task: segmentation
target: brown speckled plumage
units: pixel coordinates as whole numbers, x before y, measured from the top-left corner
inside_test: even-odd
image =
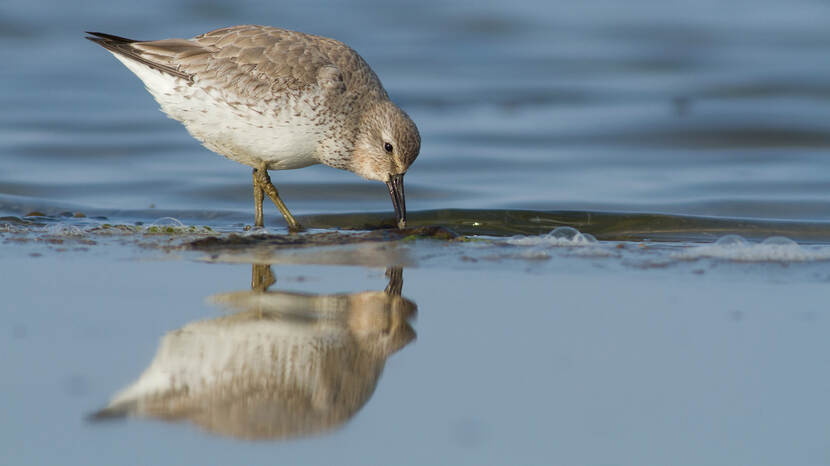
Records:
[[[359,90],[363,98],[388,99],[387,95],[378,78],[365,61],[351,48],[336,40],[277,28],[257,26],[237,26],[213,31],[196,37],[192,40],[208,53],[177,53],[172,61],[180,64],[181,71],[194,74],[209,80],[223,80],[219,75],[224,71],[232,71],[223,77],[225,82],[234,81],[232,88],[237,95],[257,100],[267,100],[277,98],[287,90],[307,90],[311,87],[317,86],[330,89],[331,93],[338,94],[350,89]]]

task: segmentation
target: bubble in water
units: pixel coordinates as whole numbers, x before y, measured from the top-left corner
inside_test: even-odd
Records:
[[[714,245],[718,246],[729,247],[744,247],[749,246],[749,244],[746,239],[745,239],[739,235],[734,234],[730,234],[722,237],[715,241]]]
[[[520,246],[584,246],[597,244],[598,242],[595,237],[587,233],[583,233],[572,227],[558,227],[547,234],[542,236],[520,236],[512,237],[506,241],[510,244]]]
[[[731,260],[742,262],[797,262],[826,260],[830,259],[830,251],[826,248],[805,248],[792,239],[780,236],[769,237],[760,243],[752,243],[737,235],[728,235],[718,239],[714,244],[695,247],[674,256],[683,259],[711,258]]]
[[[798,247],[798,243],[791,239],[786,237],[780,236],[774,236],[764,239],[761,244],[766,245],[773,246]]]
[[[164,217],[156,220],[149,225],[146,226],[150,227],[154,227],[153,226],[157,227],[168,226],[180,228],[184,228],[186,227],[184,223],[177,219],[172,217]]]
[[[570,227],[565,226],[563,227],[558,227],[550,232],[548,236],[553,238],[562,239],[573,240],[577,236],[581,234],[576,228]]]
[[[555,239],[561,242],[568,242],[576,244],[592,244],[598,242],[594,236],[586,233],[583,233],[576,229],[571,227],[563,226],[565,227],[558,227],[550,232],[547,237],[551,239]]]

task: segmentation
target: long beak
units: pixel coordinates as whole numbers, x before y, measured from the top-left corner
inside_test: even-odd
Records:
[[[396,216],[398,228],[402,229],[406,227],[406,211],[403,178],[404,174],[392,175],[386,183],[391,196]]]

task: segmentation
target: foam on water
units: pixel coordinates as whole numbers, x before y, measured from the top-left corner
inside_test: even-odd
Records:
[[[725,235],[712,244],[692,247],[685,251],[673,254],[674,258],[685,260],[694,260],[704,258],[722,259],[743,262],[802,262],[830,260],[830,247],[824,246],[803,246],[788,238],[779,236],[771,237],[759,243],[753,243],[738,235]]]
[[[535,236],[515,236],[507,240],[508,244],[519,246],[563,247],[595,246],[599,244],[595,237],[591,234],[583,233],[572,227],[558,227],[545,235]]]
[[[552,248],[558,248],[567,251],[567,255],[584,256],[607,256],[612,254],[608,249],[603,247],[592,234],[583,233],[573,227],[558,227],[545,235],[533,236],[516,236],[506,239],[506,244],[522,247],[524,249],[513,257],[526,260],[538,260],[549,259],[551,256],[549,252]]]
[[[59,237],[64,238],[74,237],[79,238],[92,236],[108,236],[169,234],[192,235],[204,235],[217,234],[219,231],[207,226],[187,225],[177,219],[170,217],[160,218],[149,224],[111,224],[100,220],[84,218],[76,222],[62,220],[52,223],[54,219],[43,217],[42,223],[22,223],[12,222],[4,223],[0,222],[0,233],[35,237],[42,236],[55,238]]]
[[[84,236],[86,233],[83,228],[75,225],[64,223],[56,223],[58,224],[49,225],[45,227],[45,233],[49,235],[56,236],[68,236],[72,237],[79,236]]]

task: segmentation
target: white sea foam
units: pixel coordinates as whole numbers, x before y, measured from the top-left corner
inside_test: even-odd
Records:
[[[547,234],[536,236],[516,236],[506,239],[506,243],[513,246],[520,246],[523,250],[514,256],[521,259],[536,260],[548,259],[553,249],[567,251],[566,255],[586,256],[584,257],[607,256],[613,254],[608,248],[602,247],[595,237],[587,233],[583,233],[572,227],[558,227]]]
[[[508,244],[519,246],[544,247],[565,247],[596,246],[598,242],[595,237],[587,233],[583,233],[572,227],[558,227],[546,235],[534,236],[515,236],[507,240]]]
[[[551,258],[550,254],[546,251],[535,248],[527,250],[521,252],[515,256],[520,259],[529,260],[546,260]]]
[[[240,233],[241,236],[266,236],[274,233],[268,229],[269,228],[264,226],[262,227],[257,227],[251,228]]]
[[[725,235],[712,244],[692,247],[687,250],[673,255],[676,259],[691,260],[706,258],[721,259],[742,262],[802,262],[830,260],[830,247],[824,246],[803,246],[788,238],[779,236],[771,237],[759,243],[753,243],[738,235]]]
[[[44,228],[45,233],[49,235],[58,236],[83,236],[87,233],[83,229],[77,226],[64,223],[58,223],[56,224],[49,225]]]
[[[215,234],[215,231],[208,227],[204,226],[200,227],[192,225],[187,225],[175,218],[171,217],[164,217],[156,220],[152,223],[140,226],[137,231],[143,233],[155,234],[159,233],[166,234]],[[132,229],[128,228],[125,230],[129,231]]]

